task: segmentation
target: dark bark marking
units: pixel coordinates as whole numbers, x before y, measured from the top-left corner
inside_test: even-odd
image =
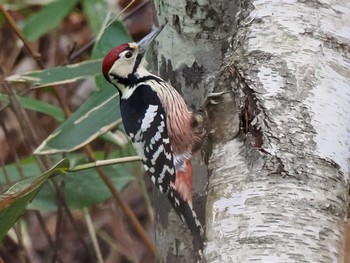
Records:
[[[161,60],[159,64],[159,73],[163,80],[167,81],[168,82],[181,94],[181,88],[180,90],[181,84],[177,81],[176,76],[176,72],[174,72],[172,65],[171,60],[166,60],[165,56],[163,54],[161,57]]]
[[[205,74],[203,66],[198,65],[197,62],[194,62],[192,66],[192,67],[185,66],[182,71],[182,75],[184,78],[186,87],[192,86],[193,89],[199,89],[198,83],[201,83],[203,78],[204,72]]]
[[[181,32],[180,19],[178,15],[173,15],[172,23],[173,23],[174,28],[177,32],[179,35]]]
[[[249,87],[249,86],[246,82],[245,78],[239,74],[238,70],[234,65],[230,65],[229,68],[230,74],[236,81],[236,82],[241,88],[244,94],[244,100],[243,105],[240,110],[240,125],[241,129],[246,136],[249,134],[254,138],[254,147],[261,148],[262,144],[262,132],[253,122],[257,115],[261,112],[258,105],[258,101],[255,95],[255,91]]]
[[[197,9],[197,4],[195,2],[191,1],[187,1],[185,8],[186,12],[187,15],[192,18],[195,13],[196,13]]]

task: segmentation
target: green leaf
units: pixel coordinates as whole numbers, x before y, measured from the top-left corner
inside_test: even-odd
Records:
[[[9,164],[2,166],[2,169],[0,169],[0,189],[2,189],[7,186],[7,182],[5,179],[7,176],[11,183],[19,181],[24,178],[34,176],[41,173],[39,168],[38,165],[33,157],[27,157],[29,158],[22,159],[15,163]]]
[[[109,86],[94,93],[78,110],[59,127],[35,150],[34,154],[50,154],[62,152],[69,152],[80,148],[117,125],[120,118],[119,103],[118,93],[115,88]]]
[[[101,74],[101,59],[96,59],[70,65],[59,67],[38,71],[34,71],[22,74],[13,75],[5,79],[11,82],[23,82],[30,83],[39,87],[69,83],[71,83],[77,80],[85,79],[89,77],[94,76]]]
[[[42,186],[47,180],[50,177],[66,173],[69,168],[69,162],[67,159],[63,159],[54,166],[49,170],[38,177],[33,177],[25,179],[15,184],[6,191],[0,195],[0,239],[1,241],[12,226],[13,226],[17,219],[22,213],[28,204],[37,194]]]
[[[110,26],[106,28],[103,34],[99,40],[95,45],[92,54],[92,58],[95,59],[103,58],[112,48],[119,45],[123,43],[130,42],[131,38],[123,25],[120,21],[114,21]],[[96,81],[97,87],[101,89],[105,88],[107,86],[111,86],[111,84],[106,81],[103,76],[100,75],[95,77]]]
[[[57,178],[65,181],[63,191],[67,204],[71,209],[75,208],[79,209],[84,207],[88,207],[103,201],[111,197],[111,194],[109,190],[102,181],[95,169],[89,169],[73,172],[69,172],[63,177]],[[117,190],[122,191],[131,181],[135,180],[134,175],[143,173],[143,169],[141,165],[135,165],[135,163],[128,163],[124,164],[119,164],[101,168],[112,181]],[[31,204],[28,207],[28,209],[35,209],[43,211],[51,211],[57,209],[55,192],[49,184],[45,184]],[[86,156],[83,154],[71,153],[67,155],[73,170],[76,165],[84,164],[88,161]],[[132,147],[126,147],[110,154],[114,158],[124,156],[129,156],[134,154]],[[103,158],[104,154],[103,152],[95,152],[96,157]]]
[[[100,178],[97,172],[93,168],[88,170],[82,171],[67,174],[66,183],[64,188],[64,192],[65,198],[69,204],[69,208],[81,208],[90,206],[96,204],[105,200],[111,197],[111,193],[107,187]],[[105,167],[104,169],[107,175],[112,181],[117,190],[121,190],[133,180],[135,179],[130,173],[127,168],[127,165],[119,165],[112,167]]]
[[[52,116],[54,118],[60,122],[64,121],[64,114],[62,110],[58,107],[48,103],[34,99],[26,97],[17,97],[22,106],[26,109],[32,110],[38,112]],[[9,99],[8,95],[0,94],[0,102],[3,102],[7,104],[9,103]]]
[[[64,177],[64,184],[63,193],[68,207],[72,209],[80,209],[84,207],[88,207],[104,201],[111,197],[111,193],[100,178],[95,169],[90,169],[72,173],[67,173]],[[49,184],[45,184],[33,201],[29,204],[27,208],[32,210],[51,211],[57,209],[55,192]],[[106,174],[112,181],[117,190],[121,191],[132,181],[136,178],[130,174],[130,169],[125,165],[119,165],[113,167],[103,168]]]
[[[99,40],[95,45],[92,52],[92,58],[96,59],[101,58],[102,58],[114,47],[119,45],[123,43],[126,43],[131,41],[131,39],[128,33],[123,25],[120,21],[114,21],[110,26],[106,28],[102,36]]]
[[[100,30],[106,17],[108,13],[108,7],[106,1],[102,0],[83,0],[82,2],[83,8],[89,23],[94,34],[96,36]]]
[[[29,17],[25,22],[23,29],[23,33],[26,38],[30,41],[34,41],[35,40],[49,31],[56,27],[63,19],[65,17],[72,11],[76,4],[77,4],[78,0],[58,0],[49,4],[44,7],[38,12]]]

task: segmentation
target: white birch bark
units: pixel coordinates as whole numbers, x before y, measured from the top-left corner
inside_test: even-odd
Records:
[[[161,23],[176,16],[159,38],[158,60],[161,68],[167,65],[167,71],[159,71],[163,77],[171,72],[169,79],[180,88],[189,103],[199,106],[212,88],[216,91],[231,90],[232,94],[226,94],[219,105],[211,107],[210,114],[212,124],[210,170],[206,211],[206,244],[203,256],[205,262],[343,262],[344,235],[346,216],[350,150],[350,7],[346,0],[310,1],[228,1],[193,1],[176,1],[166,4],[160,0],[155,3]],[[193,254],[186,252],[191,243],[181,238],[180,230],[172,230],[179,222],[174,216],[170,221],[161,216],[163,222],[157,225],[157,242],[160,262],[194,262]],[[226,16],[232,29],[221,32],[213,11],[205,13],[207,7],[226,5],[226,11],[218,12],[220,19]],[[226,36],[230,32],[232,36],[232,47],[226,54],[226,58],[220,61]],[[207,22],[208,16],[198,24],[199,13],[209,14],[214,24],[208,29],[202,26]],[[193,82],[186,82],[184,71],[188,67],[193,70]],[[195,79],[197,72],[194,68],[201,68],[201,78]],[[186,13],[190,4],[198,8]],[[191,97],[194,93],[201,99],[195,100]],[[201,93],[195,89],[195,85],[201,88]],[[174,30],[178,25],[180,34]],[[205,35],[208,39],[196,38]]]
[[[242,136],[215,145],[210,162],[212,173],[209,186],[207,209],[207,245],[203,257],[209,262],[343,262],[344,233],[346,217],[350,143],[350,6],[348,1],[261,1],[254,1],[242,11],[244,17],[238,26],[238,30],[232,40],[232,52],[228,54],[225,69],[235,82],[230,86],[234,90],[236,102],[242,108],[241,100],[246,102],[250,131],[249,135],[242,141]]]

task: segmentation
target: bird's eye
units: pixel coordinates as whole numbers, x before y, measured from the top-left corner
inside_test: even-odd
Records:
[[[125,58],[131,58],[132,57],[132,53],[133,52],[129,51],[125,54]]]

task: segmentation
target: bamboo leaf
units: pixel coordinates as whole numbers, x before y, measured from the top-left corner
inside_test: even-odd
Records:
[[[129,155],[134,154],[131,148],[127,147],[122,151],[111,152],[111,155],[117,159],[96,161],[96,166],[85,163],[88,161],[85,155],[80,153],[72,153],[67,155],[70,161],[72,169],[63,177],[64,183],[63,193],[68,206],[72,209],[80,209],[84,207],[88,207],[103,201],[111,197],[111,193],[107,187],[102,182],[94,167],[100,166],[101,163],[108,164],[110,167],[101,167],[104,171],[106,175],[110,178],[117,190],[122,191],[131,181],[135,180],[135,174],[143,174],[142,165],[135,165],[135,163],[119,163],[116,160],[120,159],[120,157],[126,155],[130,157],[121,159],[132,161],[137,160],[137,157],[131,156]],[[49,184],[45,184],[31,204],[30,202],[28,209],[35,209],[43,211],[51,211],[57,209],[55,192]],[[96,158],[104,158],[104,152],[95,152]],[[85,167],[90,169],[81,169],[81,167]]]
[[[82,3],[84,11],[87,17],[89,23],[94,34],[95,35],[97,35],[100,30],[107,15],[108,11],[108,7],[106,1],[102,0],[83,0]]]
[[[26,109],[32,110],[38,112],[52,116],[52,117],[61,122],[64,120],[64,114],[62,110],[60,108],[49,103],[30,98],[26,97],[17,97],[22,106]],[[9,98],[7,95],[1,94],[0,95],[0,102],[2,102],[8,104],[9,102]]]
[[[35,157],[27,157],[16,162],[2,166],[0,170],[0,192],[5,188],[9,187],[9,183],[17,182],[25,178],[31,177],[41,173],[41,172],[34,158]]]
[[[96,59],[101,58],[102,58],[114,47],[119,45],[123,43],[131,42],[131,38],[125,28],[121,22],[117,20],[117,21],[113,22],[110,26],[106,28],[102,36],[99,40],[95,45],[92,54],[92,58]]]
[[[50,86],[67,83],[71,83],[77,80],[85,79],[89,77],[94,76],[101,74],[101,59],[96,59],[70,65],[53,68],[45,70],[35,71],[29,72],[22,74],[17,74],[6,78],[7,81],[14,82],[21,82],[30,83],[36,86],[37,88],[45,86]]]
[[[63,193],[68,207],[72,209],[76,208],[78,209],[96,204],[110,198],[111,194],[108,188],[104,186],[94,168],[100,166],[111,180],[116,188],[120,191],[124,189],[131,181],[135,180],[134,174],[141,174],[141,165],[137,165],[129,163],[120,163],[120,161],[135,161],[139,158],[131,155],[135,154],[131,147],[126,147],[122,149],[111,153],[111,156],[118,159],[113,159],[96,161],[96,165],[91,165],[91,163],[87,163],[87,157],[81,153],[71,153],[66,155],[70,162],[71,167],[64,177],[58,178],[64,181]],[[0,190],[9,185],[6,180],[5,171],[8,178],[12,183],[21,181],[25,178],[31,180],[38,174],[40,174],[40,170],[34,158],[30,157],[21,160],[16,163],[5,165],[0,170]],[[56,194],[54,188],[49,184],[44,183],[32,202],[27,205],[26,209],[45,211],[53,211],[57,209],[57,203]],[[104,157],[104,152],[94,152],[95,156],[100,159]],[[109,167],[101,167],[101,165],[109,165]],[[125,158],[120,156],[130,156]],[[22,179],[19,174],[21,172]],[[81,170],[85,167],[87,169]]]
[[[8,231],[14,224],[18,218],[22,213],[30,201],[37,195],[40,190],[42,186],[47,180],[50,177],[66,173],[69,168],[69,162],[67,159],[63,159],[54,166],[49,170],[38,177],[30,177],[16,183],[12,186],[6,191],[0,195],[0,241],[5,236]]]
[[[70,152],[74,150],[79,149],[99,136],[105,133],[120,123],[119,118],[120,120],[119,102],[118,93],[115,88],[109,86],[96,92],[68,119],[59,127],[35,150],[34,154],[51,154],[63,152]]]
[[[98,203],[102,202],[111,197],[111,193],[101,180],[95,169],[89,169],[87,170],[71,173],[67,173],[64,177],[64,184],[63,193],[67,204],[70,209],[80,209],[84,207],[89,207]],[[57,203],[55,191],[49,184],[45,184],[33,201],[28,205],[27,209],[46,211],[52,211],[57,209]],[[136,178],[129,172],[132,171],[131,165],[127,165],[121,164],[113,167],[103,168],[106,174],[111,180],[118,191],[122,190],[132,181]]]
[[[114,47],[119,45],[123,43],[130,42],[131,38],[123,25],[120,21],[114,21],[110,26],[106,28],[102,36],[95,45],[92,54],[92,59],[101,59]],[[105,88],[107,86],[111,86],[111,84],[106,81],[102,75],[95,76],[97,87],[101,89]]]
[[[66,183],[64,189],[64,194],[65,198],[69,204],[69,207],[73,209],[80,209],[84,207],[88,207],[103,201],[111,197],[111,193],[107,187],[103,183],[97,172],[93,169],[90,169],[82,171],[67,174]],[[118,191],[120,191],[126,187],[129,183],[135,179],[130,172],[130,166],[124,164],[120,165],[108,167],[103,168],[106,174],[111,180]]]
[[[29,41],[33,41],[40,37],[52,29],[59,25],[59,24],[63,19],[65,17],[72,11],[76,4],[77,4],[78,0],[58,0],[48,4],[44,7],[38,12],[29,17],[25,22],[23,29],[23,34]]]

